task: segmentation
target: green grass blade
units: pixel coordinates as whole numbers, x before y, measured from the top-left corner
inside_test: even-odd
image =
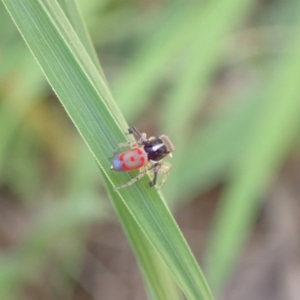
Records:
[[[114,116],[114,110],[108,108],[107,103],[114,102],[104,79],[100,77],[98,72],[57,2],[48,0],[41,1],[33,0],[2,0],[5,5],[30,49],[81,135],[86,142],[98,163],[109,185],[116,186],[133,177],[133,174],[121,174],[109,171],[110,162],[108,158],[117,143],[125,140],[124,132],[125,128],[120,128]],[[212,299],[209,289],[196,261],[160,195],[153,189],[149,189],[147,184],[149,179],[145,178],[137,184],[127,189],[120,191],[119,196],[130,211],[140,227],[162,258],[171,271],[180,287],[189,299]]]
[[[82,16],[79,10],[75,0],[58,0],[58,2],[65,13],[67,17],[78,36],[82,43],[85,47],[89,55],[96,66],[97,66],[102,77],[105,78],[103,71],[99,63],[99,61],[91,40],[87,30],[84,22],[83,21]]]
[[[120,219],[122,220],[123,227],[131,243],[141,267],[141,270],[146,282],[146,286],[148,289],[148,294],[154,299],[166,299],[170,297],[175,300],[181,300],[180,293],[176,284],[168,269],[157,253],[144,235],[128,210],[118,195],[111,190],[111,197],[114,203]],[[90,42],[90,39],[80,16],[76,3],[72,0],[60,0],[59,2],[61,6],[83,44],[92,58],[95,64],[99,64],[93,46]],[[78,166],[80,167],[75,174],[81,173],[82,170],[82,166]],[[76,184],[72,186],[77,189],[78,183],[76,179]],[[99,66],[102,76],[103,74],[100,64]]]
[[[205,96],[212,84],[214,74],[219,67],[225,50],[225,44],[229,35],[239,24],[251,12],[251,8],[255,5],[255,1],[237,1],[225,0],[223,1],[212,1],[203,8],[194,32],[195,38],[190,40],[186,46],[185,57],[187,62],[177,76],[177,81],[168,94],[162,110],[162,116],[163,126],[171,137],[174,143],[178,145],[176,152],[178,159],[174,162],[172,170],[171,183],[166,189],[167,195],[174,199],[176,194],[180,193],[183,175],[186,164],[186,153],[199,150],[191,146],[191,138],[185,133],[190,131],[191,125],[190,119],[195,118],[195,112],[200,110],[205,100]],[[197,159],[193,161],[193,169],[197,168],[202,169],[201,161]]]
[[[121,110],[127,118],[131,119],[136,116],[139,112],[145,108],[152,92],[162,79],[163,71],[168,63],[185,48],[187,43],[195,36],[203,7],[203,3],[195,3],[181,4],[173,6],[169,13],[163,17],[156,29],[153,30],[154,34],[150,36],[138,52],[135,58],[125,69],[120,80],[115,83],[113,88],[113,92],[116,97]]]
[[[164,117],[165,127],[169,133],[183,139],[187,131],[186,127],[190,124],[189,120],[194,113],[201,105],[205,98],[203,96],[207,91],[209,85],[213,74],[219,65],[224,51],[226,39],[238,24],[250,13],[256,1],[223,0],[225,1],[211,1],[202,11],[194,34],[198,37],[190,40],[187,46],[186,55],[189,62],[184,66],[184,70],[179,74],[180,80],[170,92],[164,113],[168,117]],[[180,120],[180,122],[173,123],[174,118]]]
[[[153,247],[146,238],[144,234],[126,207],[116,193],[110,188],[110,194],[116,210],[122,222],[123,228],[127,235],[141,267],[141,270],[146,282],[149,296],[151,295],[152,299],[169,299],[180,300],[181,297],[177,287],[174,282],[173,278],[170,277],[170,273],[169,271],[160,257]]]
[[[88,53],[94,64],[97,68],[103,80],[107,83],[102,67],[99,62],[96,52],[91,40],[84,22],[80,11],[75,0],[58,0],[58,2],[62,8],[78,37]],[[126,125],[124,118],[121,114],[119,108],[114,105],[114,102],[108,100],[106,103],[110,110],[114,111],[114,115],[118,122],[124,126]],[[102,100],[106,101],[106,97]],[[108,90],[109,94],[111,92]],[[110,98],[111,100],[111,95]]]
[[[272,78],[260,98],[260,110],[255,119],[255,125],[242,152],[240,153],[237,165],[234,169],[231,182],[225,190],[216,214],[210,245],[207,250],[207,270],[211,283],[217,293],[225,283],[248,236],[255,223],[261,204],[261,197],[279,169],[291,148],[297,139],[299,133],[300,95],[298,84],[300,77],[300,38],[295,35],[288,55],[272,69]]]

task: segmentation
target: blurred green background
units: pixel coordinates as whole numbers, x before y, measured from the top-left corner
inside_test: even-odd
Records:
[[[150,135],[167,134],[174,143],[176,150],[171,161],[173,167],[163,192],[183,232],[200,264],[217,299],[298,299],[300,291],[299,232],[299,193],[300,166],[299,145],[300,113],[300,3],[296,0],[215,0],[209,1],[77,0],[113,94],[129,124]],[[147,299],[135,260],[111,206],[95,162],[49,86],[1,3],[0,10],[0,299]]]

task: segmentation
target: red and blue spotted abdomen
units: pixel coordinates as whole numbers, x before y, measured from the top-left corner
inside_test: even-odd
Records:
[[[115,157],[112,164],[112,168],[117,171],[130,171],[138,169],[146,165],[147,163],[147,154],[144,150],[143,148],[133,148],[129,150],[122,153]]]

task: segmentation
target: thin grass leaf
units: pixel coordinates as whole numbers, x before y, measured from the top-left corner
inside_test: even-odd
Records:
[[[242,20],[244,20],[250,12],[256,1],[223,0],[225,1],[211,1],[201,12],[197,26],[193,33],[195,38],[191,38],[186,48],[185,55],[190,63],[187,63],[179,75],[179,82],[171,89],[167,99],[166,107],[164,114],[165,127],[169,133],[179,138],[184,138],[190,123],[189,121],[194,112],[200,109],[204,97],[203,96],[207,91],[214,72],[219,65],[223,54],[226,38]],[[173,119],[181,120],[174,124]]]
[[[185,157],[184,163],[181,167],[181,185],[186,187],[184,191],[172,190],[167,187],[166,192],[168,196],[176,201],[182,199],[195,197],[197,193],[205,191],[220,181],[224,181],[225,177],[231,169],[234,163],[247,142],[249,134],[252,132],[252,124],[258,111],[260,111],[261,99],[253,99],[253,94],[251,97],[247,96],[246,99],[239,99],[242,103],[234,107],[230,107],[229,111],[218,114],[200,130],[194,134],[192,139],[188,141],[189,149],[189,155]]]
[[[300,123],[299,115],[300,111],[300,93],[298,83],[300,79],[300,40],[296,34],[288,56],[284,57],[272,70],[272,78],[260,98],[261,102],[260,111],[256,116],[253,131],[248,137],[248,141],[240,155],[236,166],[232,174],[232,181],[225,190],[216,214],[210,244],[207,250],[207,271],[215,292],[217,292],[223,287],[227,280],[256,220],[260,208],[262,204],[261,198],[269,184],[274,178],[298,136]]]
[[[199,19],[194,30],[194,37],[186,44],[185,58],[188,62],[181,71],[178,76],[178,81],[173,87],[168,94],[162,110],[162,126],[165,130],[172,138],[173,142],[179,146],[176,151],[178,158],[173,165],[170,189],[167,193],[177,194],[176,186],[180,191],[182,183],[182,171],[185,167],[186,163],[186,153],[194,150],[189,149],[199,150],[199,148],[192,148],[190,144],[190,135],[185,134],[191,130],[191,121],[195,116],[195,112],[200,111],[205,99],[205,95],[209,89],[213,75],[216,70],[220,65],[221,58],[224,53],[226,38],[245,17],[250,13],[256,1],[223,0],[225,1],[213,1],[207,4],[199,14]],[[193,168],[202,168],[201,162],[196,158]]]
[[[162,79],[163,71],[165,67],[174,57],[179,52],[195,37],[198,26],[197,26],[201,19],[199,17],[203,8],[203,3],[181,4],[174,6],[168,14],[164,16],[154,33],[139,50],[134,59],[125,69],[119,80],[113,85],[113,91],[122,112],[128,119],[132,119],[145,108],[153,90]]]
[[[110,162],[108,158],[117,143],[125,140],[124,132],[126,128],[120,128],[114,117],[114,111],[108,108],[106,103],[113,102],[108,87],[100,76],[85,50],[56,1],[46,0],[42,1],[32,0],[3,0],[5,5],[30,49],[78,130],[86,142],[98,163],[108,183],[113,186],[117,186],[131,178],[135,174],[121,174],[109,171]],[[198,265],[162,198],[154,189],[149,189],[147,183],[149,179],[145,178],[133,186],[119,192],[120,197],[142,230],[170,269],[180,287],[189,299],[213,299]]]

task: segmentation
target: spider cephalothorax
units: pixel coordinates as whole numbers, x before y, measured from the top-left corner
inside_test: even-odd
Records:
[[[140,174],[126,184],[116,188],[117,189],[123,188],[131,185],[140,179],[150,170],[153,176],[153,180],[148,184],[153,187],[156,183],[158,174],[164,174],[164,177],[159,187],[166,181],[171,165],[161,160],[167,156],[172,156],[174,148],[168,137],[164,135],[157,137],[146,138],[146,134],[142,134],[134,127],[130,127],[128,130],[129,133],[135,135],[136,141],[132,142],[119,143],[114,152],[114,155],[120,147],[131,146],[131,149],[128,150],[117,155],[113,160],[111,167],[112,170],[129,172],[133,170],[140,169]]]

